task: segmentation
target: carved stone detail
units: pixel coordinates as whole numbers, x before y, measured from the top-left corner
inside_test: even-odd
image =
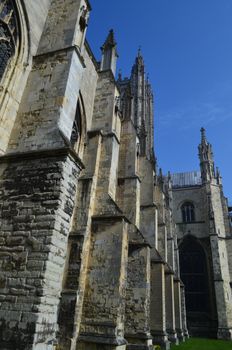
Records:
[[[10,59],[14,55],[17,43],[18,36],[17,21],[15,13],[14,6],[11,0],[4,0],[0,6],[0,81],[4,74],[6,68]]]

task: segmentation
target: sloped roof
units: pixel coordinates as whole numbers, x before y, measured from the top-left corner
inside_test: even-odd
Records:
[[[188,172],[171,174],[172,186],[174,188],[185,187],[198,186],[202,184],[201,176],[201,172],[199,171],[191,171],[193,172]]]

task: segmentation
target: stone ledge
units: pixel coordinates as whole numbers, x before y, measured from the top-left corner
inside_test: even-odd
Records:
[[[117,215],[111,214],[113,215],[96,215],[92,216],[92,220],[93,222],[104,221],[119,221],[124,220],[129,223],[130,223],[130,222],[125,215]]]
[[[57,54],[61,54],[67,52],[76,52],[77,55],[80,60],[81,63],[83,68],[87,68],[86,67],[83,56],[81,55],[80,50],[78,46],[74,45],[75,46],[71,46],[59,49],[60,50],[55,50],[42,53],[35,56],[34,55],[34,59],[35,63],[37,60],[47,59],[48,56],[54,56]]]
[[[79,337],[78,338],[78,342],[93,343],[103,344],[112,345],[126,345],[128,344],[126,340],[124,338],[118,337],[112,337],[105,335],[98,335],[90,333],[81,333]]]
[[[63,148],[46,149],[42,150],[38,150],[26,152],[20,152],[10,153],[0,156],[0,163],[6,163],[22,161],[27,160],[38,159],[51,158],[59,156],[71,156],[73,159],[78,165],[81,170],[85,168],[85,167],[78,155],[70,148],[68,147],[61,147]]]

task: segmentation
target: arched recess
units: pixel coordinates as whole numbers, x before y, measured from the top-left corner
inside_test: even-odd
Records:
[[[79,97],[77,101],[75,118],[73,122],[71,137],[70,141],[71,145],[74,150],[78,155],[81,159],[83,156],[84,148],[86,140],[86,116],[83,98],[81,93],[80,91],[79,96]]]
[[[187,321],[190,332],[194,335],[202,335],[211,336],[216,331],[217,321],[215,318],[215,300],[214,287],[211,275],[212,274],[206,250],[200,241],[193,236],[187,235],[182,241],[179,246],[180,275],[185,287],[186,308],[187,316]]]
[[[1,137],[0,144],[0,154],[4,153],[7,147],[11,131],[13,127],[19,105],[29,72],[29,67],[31,63],[30,55],[29,34],[27,15],[24,6],[24,2],[19,0],[2,0],[0,4],[0,43],[1,47],[0,54],[1,65],[0,76],[0,130]]]
[[[190,235],[184,239],[180,246],[180,263],[181,279],[185,285],[186,295],[186,306],[188,311],[207,312],[209,307],[208,302],[208,292],[209,288],[208,284],[207,263],[205,254],[204,250],[201,245],[195,238]]]

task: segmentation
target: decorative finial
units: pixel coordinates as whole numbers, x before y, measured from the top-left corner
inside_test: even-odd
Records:
[[[116,68],[116,64],[118,56],[117,51],[117,45],[115,40],[113,28],[109,32],[107,37],[102,47],[101,46],[102,54],[102,58],[101,62],[100,71],[102,71],[111,70],[114,76],[115,76]]]
[[[201,133],[201,138],[202,142],[206,141],[206,137],[205,130],[203,127],[200,129]]]
[[[216,167],[216,175],[217,183],[219,184],[223,183],[222,182],[220,171],[218,167]]]
[[[138,52],[138,57],[142,56],[141,55],[141,45],[139,45]]]
[[[122,81],[122,71],[123,70],[119,69],[118,76],[118,81]]]
[[[102,52],[103,51],[108,48],[111,48],[116,46],[116,43],[114,34],[114,30],[112,29],[111,28],[106,39],[102,47],[101,48]]]

